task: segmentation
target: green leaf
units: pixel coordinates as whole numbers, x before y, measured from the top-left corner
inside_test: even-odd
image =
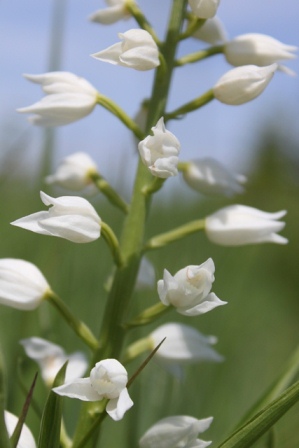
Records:
[[[12,448],[16,448],[17,447],[24,423],[28,412],[36,382],[38,374],[39,373],[36,373],[28,393],[26,397],[24,405],[20,416],[17,424],[11,436],[10,440],[12,447]]]
[[[48,397],[44,410],[42,418],[38,443],[38,448],[59,448],[60,444],[60,433],[61,427],[62,409],[63,397],[55,393],[51,390]],[[61,386],[64,382],[64,381],[67,364],[67,361],[57,374],[54,382],[53,387]]]
[[[280,419],[299,399],[299,381],[289,388],[275,400],[258,413],[244,425],[236,431],[228,438],[224,442],[219,445],[219,448],[248,448],[274,425],[274,423]]]
[[[11,446],[9,438],[7,432],[4,418],[5,402],[5,391],[4,382],[5,384],[4,377],[4,365],[1,350],[0,353],[0,447],[3,448],[11,448]]]

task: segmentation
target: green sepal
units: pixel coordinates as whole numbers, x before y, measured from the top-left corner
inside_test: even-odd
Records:
[[[59,448],[60,444],[60,435],[61,427],[62,411],[63,397],[62,397],[51,390],[48,397],[43,413],[41,422],[39,438],[38,443],[38,448]],[[68,362],[66,362],[59,371],[56,376],[53,385],[55,387],[62,385],[64,382],[67,365]]]
[[[218,448],[248,448],[272,427],[295,403],[299,401],[299,380],[294,385],[290,387],[276,399],[258,413],[244,425],[236,431],[223,442],[219,446]]]

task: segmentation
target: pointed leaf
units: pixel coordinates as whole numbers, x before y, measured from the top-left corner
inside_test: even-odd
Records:
[[[16,448],[18,444],[26,417],[28,412],[32,397],[36,382],[38,374],[39,373],[36,373],[28,393],[20,416],[18,422],[10,439],[11,444],[12,448]]]
[[[244,425],[236,431],[227,439],[219,445],[219,448],[248,448],[274,425],[274,423],[280,419],[299,399],[299,381],[289,388],[275,400],[272,402],[258,413]]]
[[[9,439],[4,418],[5,402],[5,398],[4,377],[4,367],[3,363],[2,354],[0,350],[0,444],[1,448],[11,448],[10,440]]]
[[[44,410],[42,418],[39,437],[38,444],[38,448],[59,448],[60,444],[60,432],[61,428],[62,408],[63,398],[55,393],[51,390],[48,397]],[[53,386],[54,387],[60,386],[64,383],[65,375],[67,365],[67,361],[62,367],[56,376]]]

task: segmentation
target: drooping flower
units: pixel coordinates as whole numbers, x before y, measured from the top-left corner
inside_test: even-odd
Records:
[[[111,24],[123,19],[127,19],[131,16],[126,6],[127,0],[105,0],[108,6],[107,8],[98,10],[91,15],[89,19],[94,22],[104,24]]]
[[[184,179],[189,186],[195,190],[207,195],[216,196],[223,196],[230,197],[236,194],[241,194],[244,190],[243,185],[246,181],[246,177],[242,175],[233,173],[226,168],[223,164],[212,158],[206,158],[194,160],[189,162],[182,171]]]
[[[19,440],[16,448],[36,448],[36,444],[33,436],[27,425],[23,424],[23,425]],[[4,417],[5,423],[9,437],[12,436],[19,419],[18,417],[8,411],[4,410]]]
[[[113,420],[117,421],[123,418],[125,412],[134,405],[129,395],[126,387],[128,380],[128,375],[126,370],[120,362],[115,359],[107,359],[96,363],[95,367],[92,369],[88,378],[76,379],[59,387],[53,388],[53,391],[60,395],[79,399],[85,401],[98,401],[105,398],[110,399],[105,409]]]
[[[8,258],[4,259],[0,259],[0,304],[23,310],[31,310],[37,308],[38,306],[50,290],[50,286],[41,272],[35,265],[27,261],[19,259],[13,259]]]
[[[155,354],[154,359],[167,370],[174,375],[181,378],[183,374],[182,366],[186,364],[195,364],[204,361],[220,362],[224,358],[216,352],[211,346],[217,343],[217,338],[214,336],[206,336],[202,334],[196,329],[186,325],[178,323],[169,323],[160,326],[149,335],[153,349],[166,337],[163,343]]]
[[[215,278],[214,276],[215,268],[213,260],[211,258],[199,266],[188,266],[180,270],[173,276],[164,268],[163,280],[158,280],[158,293],[161,301],[165,306],[173,305],[179,313],[188,316],[194,316],[206,313],[218,306],[226,304],[226,302],[220,300],[215,294],[210,292]]]
[[[45,382],[48,386],[51,386],[58,372],[65,362],[68,361],[68,363],[66,371],[65,382],[68,382],[85,374],[88,364],[86,357],[82,352],[76,352],[69,355],[65,353],[65,352],[60,346],[38,337],[31,337],[20,341],[28,357],[36,361],[40,368],[42,377]]]
[[[141,71],[151,70],[160,65],[159,56],[159,51],[157,46],[151,35],[147,31],[139,29],[131,29],[124,33],[119,33],[118,35],[122,42],[117,43],[98,53],[92,54],[92,57],[112,64],[132,68]]]
[[[30,106],[16,110],[21,113],[28,113],[33,114],[28,120],[35,125],[48,126],[59,126],[68,124],[78,120],[84,117],[92,112],[97,102],[98,92],[88,81],[69,72],[50,72],[39,75],[24,75],[26,79],[35,83],[40,84],[43,90],[47,95],[39,101]]]
[[[35,213],[19,219],[10,224],[41,234],[60,237],[76,243],[85,243],[93,241],[100,237],[101,227],[101,220],[94,208],[86,199],[74,196],[64,196],[57,198],[53,198],[41,191],[41,198],[44,204],[50,207],[49,211],[43,211]]]
[[[139,442],[139,448],[204,448],[210,445],[213,442],[206,442],[197,438],[198,433],[202,433],[208,429],[213,421],[213,417],[211,417],[199,420],[193,417],[180,415],[178,416],[173,416],[161,419],[158,422],[148,429]]]
[[[227,41],[227,33],[225,29],[223,24],[219,18],[215,16],[215,17],[209,19],[197,30],[193,33],[192,37],[203,41],[213,45],[219,44]]]
[[[284,229],[285,223],[277,220],[286,215],[286,211],[281,211],[274,213],[269,213],[250,207],[242,205],[233,205],[221,209],[206,218],[205,223],[205,230],[208,238],[214,243],[225,246],[233,246],[269,242],[280,244],[285,244],[289,241],[276,233]]]
[[[166,130],[163,117],[161,117],[157,123],[152,129],[153,135],[148,136],[138,144],[138,149],[143,162],[154,176],[162,178],[167,178],[171,176],[177,175],[178,155],[180,151],[180,143],[176,137],[170,131]]]
[[[278,67],[277,63],[264,67],[260,67],[253,65],[247,65],[235,68],[227,72],[221,77],[213,88],[214,95],[216,99],[225,104],[234,105],[239,105],[251,101],[262,93],[271,80]]]
[[[274,63],[278,63],[281,61],[295,58],[294,52],[298,49],[296,46],[287,45],[267,35],[253,33],[251,34],[246,34],[238,36],[225,44],[224,49],[224,55],[229,63],[235,66],[241,66],[251,64],[258,66],[267,66]]]
[[[55,184],[67,189],[75,191],[80,191],[91,185],[92,182],[91,177],[92,174],[96,174],[98,171],[96,163],[93,160],[87,153],[81,152],[77,152],[63,159],[57,169],[55,174],[50,175],[46,177],[46,182],[49,184]]]
[[[188,0],[189,5],[192,11],[198,18],[205,19],[209,19],[215,16],[216,13],[220,2],[220,0]]]

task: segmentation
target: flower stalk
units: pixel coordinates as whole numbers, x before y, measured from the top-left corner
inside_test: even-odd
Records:
[[[116,265],[121,268],[123,262],[121,254],[118,240],[116,236],[113,231],[108,224],[102,222],[101,229],[102,235],[108,245],[110,249]]]
[[[53,291],[49,291],[44,298],[47,300],[56,308],[64,319],[68,324],[80,338],[83,342],[93,350],[97,350],[99,346],[99,342],[98,341],[91,331],[87,326],[87,325],[74,316],[70,310],[67,306]]]
[[[224,51],[224,45],[217,45],[219,46],[214,46],[197,52],[186,55],[176,61],[176,66],[179,67],[188,64],[197,62],[212,56],[223,53]]]
[[[96,186],[107,198],[111,203],[112,204],[119,208],[120,210],[126,214],[128,213],[129,206],[119,195],[108,182],[105,178],[98,173],[92,172],[89,176],[90,178]]]
[[[200,108],[207,104],[214,99],[214,93],[212,89],[210,89],[201,96],[189,102],[169,113],[165,113],[165,121],[167,121],[171,119],[177,119],[184,115]]]
[[[135,1],[136,0],[126,0],[126,6],[125,4],[126,9],[134,18],[140,27],[140,28],[145,30],[150,33],[152,37],[158,46],[161,44],[159,39],[155,32],[155,31],[147,19],[144,15],[139,7]]]
[[[195,220],[174,229],[151,238],[152,239],[148,240],[144,247],[144,251],[146,251],[160,248],[173,242],[192,234],[205,229],[205,219],[201,219],[199,220]]]

